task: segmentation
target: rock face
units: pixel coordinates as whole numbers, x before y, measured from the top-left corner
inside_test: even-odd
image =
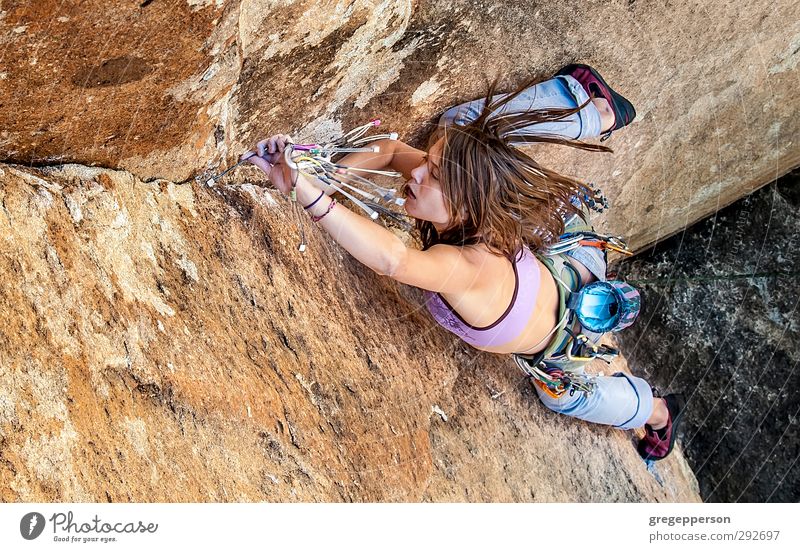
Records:
[[[621,335],[624,350],[634,368],[648,374],[652,383],[685,392],[689,400],[682,436],[690,461],[697,474],[704,500],[727,502],[796,502],[800,496],[800,475],[793,467],[800,452],[800,431],[798,427],[800,376],[798,369],[800,342],[797,309],[800,298],[797,269],[800,265],[799,172],[795,171],[673,238],[622,268],[631,280],[643,280],[644,320]],[[738,274],[759,274],[751,278],[731,277]]]
[[[629,237],[634,248],[643,247],[726,205],[800,163],[797,74],[800,19],[796,1],[748,3],[713,0],[695,5],[648,2],[530,2],[327,0],[211,0],[116,2],[3,2],[0,17],[0,205],[0,499],[5,501],[470,500],[527,501],[697,500],[693,476],[679,453],[649,474],[629,443],[632,435],[560,417],[544,409],[508,360],[470,350],[430,322],[416,292],[369,273],[306,221],[290,204],[256,184],[247,169],[235,171],[219,188],[197,187],[192,176],[229,165],[258,139],[281,130],[301,139],[323,140],[376,116],[410,143],[420,146],[445,107],[483,95],[487,80],[499,74],[506,89],[575,61],[593,64],[638,107],[638,120],[612,138],[615,156],[543,148],[531,151],[542,163],[599,184],[616,205],[600,226]],[[295,247],[302,231],[308,239],[308,252]]]
[[[203,169],[228,164],[258,139],[272,132],[287,131],[300,138],[323,138],[377,115],[407,140],[421,145],[438,113],[449,105],[484,95],[486,80],[499,73],[508,89],[533,75],[547,77],[564,64],[576,61],[592,63],[638,107],[639,120],[611,140],[617,155],[536,151],[536,155],[560,170],[595,181],[617,202],[606,227],[629,236],[637,249],[673,233],[800,164],[798,101],[796,68],[800,57],[800,9],[794,0],[745,3],[721,0],[673,5],[643,0],[613,3],[571,0],[545,6],[538,2],[323,0],[208,0],[123,2],[42,0],[35,2],[5,2],[0,13],[0,38],[4,53],[0,62],[0,160],[34,165],[75,162],[127,169],[145,180],[158,177],[181,183]]]
[[[37,170],[0,165],[0,406],[0,501],[698,501],[695,479],[679,452],[649,473],[631,443],[632,434],[564,418],[545,409],[508,358],[474,351],[431,322],[416,291],[366,270],[305,219],[288,200],[250,182],[210,189],[160,180],[144,182],[128,173],[73,165]],[[309,249],[298,252],[299,224],[305,233]]]

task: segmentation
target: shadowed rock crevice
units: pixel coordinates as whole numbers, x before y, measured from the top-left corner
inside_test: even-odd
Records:
[[[800,451],[798,429],[800,338],[797,313],[800,299],[797,271],[799,265],[798,182],[800,175],[795,171],[669,240],[622,266],[626,278],[642,281],[644,305],[643,320],[621,335],[623,348],[632,365],[648,374],[653,383],[665,389],[682,390],[690,398],[681,435],[692,467],[696,470],[705,501],[792,502],[798,499],[798,474],[792,467]]]

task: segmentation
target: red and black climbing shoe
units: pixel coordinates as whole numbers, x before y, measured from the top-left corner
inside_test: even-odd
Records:
[[[637,449],[641,457],[645,460],[650,460],[655,461],[664,459],[669,455],[673,448],[676,436],[678,426],[681,420],[683,411],[685,407],[685,400],[682,394],[669,394],[664,397],[669,414],[666,426],[657,430],[652,429],[649,425],[645,425],[646,436],[640,440]]]
[[[558,71],[555,75],[568,75],[574,78],[579,82],[590,97],[603,99],[607,100],[615,116],[614,126],[604,132],[601,141],[606,140],[612,132],[630,124],[636,116],[636,112],[631,102],[611,88],[597,71],[590,66],[581,64],[571,64]]]

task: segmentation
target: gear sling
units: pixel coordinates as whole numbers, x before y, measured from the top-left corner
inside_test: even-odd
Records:
[[[513,354],[517,364],[531,379],[542,403],[553,411],[594,423],[606,424],[621,429],[631,429],[642,427],[652,414],[654,401],[651,387],[644,379],[620,372],[611,376],[587,375],[584,370],[586,364],[596,357],[609,361],[617,354],[616,350],[597,344],[605,329],[618,330],[632,322],[639,308],[639,294],[623,282],[606,282],[606,249],[628,251],[621,240],[594,233],[593,228],[577,215],[565,223],[566,232],[556,244],[539,254],[539,258],[556,280],[559,297],[558,323],[553,329],[551,340],[542,352],[533,355]],[[579,260],[598,278],[598,282],[583,287],[578,272],[566,261],[569,257]],[[603,331],[592,331],[581,324],[581,319],[590,326]],[[602,289],[593,291],[591,285]]]

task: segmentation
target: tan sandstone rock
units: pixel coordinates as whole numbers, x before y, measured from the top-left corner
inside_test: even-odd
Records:
[[[557,415],[544,408],[509,358],[474,351],[430,321],[415,290],[369,272],[310,223],[284,198],[252,181],[212,189],[160,180],[145,182],[129,173],[71,165],[37,171],[0,164],[0,430],[0,501],[697,501],[695,478],[678,451],[650,474],[634,449],[630,434]],[[309,249],[298,252],[299,224],[305,232]]]
[[[297,137],[321,139],[377,115],[406,139],[420,146],[439,113],[448,105],[482,96],[487,79],[500,74],[507,89],[535,74],[546,78],[566,62],[583,61],[594,65],[638,107],[638,121],[610,140],[616,155],[534,151],[552,166],[599,183],[616,204],[605,225],[610,231],[627,235],[637,249],[675,232],[800,164],[797,63],[800,59],[800,9],[794,0],[743,3],[724,0],[664,4],[656,1],[600,2],[521,2],[374,0],[287,1],[283,0],[195,0],[172,2],[6,2],[0,15],[0,39],[5,54],[0,58],[0,160],[39,165],[70,162],[125,168],[140,177],[184,181],[204,169],[230,164],[239,154],[270,132],[288,131]]]
[[[170,2],[4,2],[0,8],[0,161],[49,167],[38,170],[0,164],[0,501],[185,501],[290,500],[698,501],[695,479],[679,453],[648,474],[625,433],[561,417],[544,409],[508,359],[473,351],[436,326],[423,311],[418,292],[371,274],[260,182],[252,169],[240,169],[215,190],[196,186],[193,175],[232,164],[239,154],[272,131],[321,140],[375,116],[419,147],[446,106],[484,95],[486,81],[499,74],[506,89],[575,61],[591,63],[638,107],[638,121],[609,140],[614,156],[540,148],[530,151],[549,166],[600,184],[615,206],[600,225],[642,248],[731,202],[800,163],[797,65],[800,58],[800,12],[796,2],[590,2],[370,1],[194,0]],[[309,241],[305,254],[296,249],[301,225]]]

